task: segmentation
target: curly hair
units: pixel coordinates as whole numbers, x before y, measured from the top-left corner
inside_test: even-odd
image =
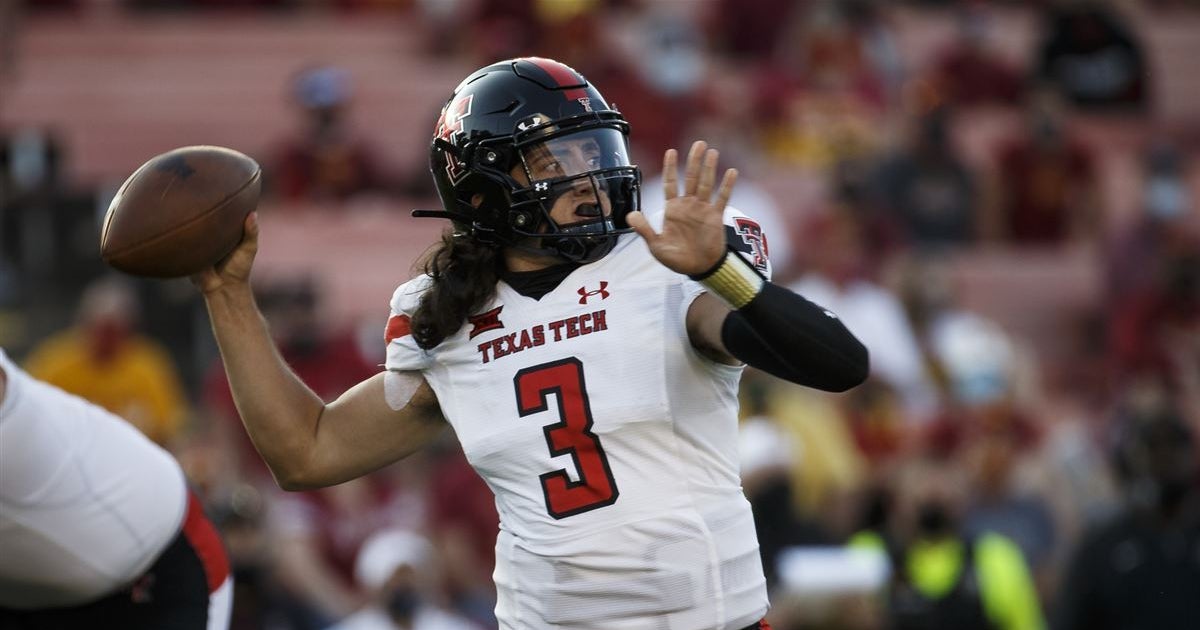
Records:
[[[503,267],[503,258],[497,248],[457,234],[452,230],[448,230],[441,236],[441,241],[426,257],[423,264],[424,272],[431,277],[432,283],[422,296],[412,318],[412,333],[417,345],[423,349],[432,349],[459,330],[470,314],[481,309],[493,295]]]

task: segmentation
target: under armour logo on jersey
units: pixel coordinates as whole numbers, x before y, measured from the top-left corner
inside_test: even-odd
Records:
[[[468,317],[468,321],[472,324],[472,328],[469,334],[469,340],[480,334],[488,331],[503,328],[505,324],[498,318],[503,306],[503,304],[491,310],[477,315]]]
[[[608,281],[600,281],[598,290],[588,291],[586,286],[578,288],[578,294],[580,295],[579,304],[587,304],[590,297],[598,294],[602,300],[607,298],[611,293],[607,291]]]
[[[549,184],[546,182],[537,182],[534,186],[534,190],[540,192],[546,192],[549,188]]]

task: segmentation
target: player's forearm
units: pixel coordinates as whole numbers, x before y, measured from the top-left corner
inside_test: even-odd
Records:
[[[827,391],[838,392],[846,391],[864,381],[869,371],[868,351],[841,322],[819,306],[784,288],[768,283],[763,292],[743,308],[729,313],[723,324],[721,334],[723,344],[731,355],[772,375],[803,385]]]
[[[709,337],[718,336],[721,351],[747,364],[794,383],[828,391],[841,392],[862,383],[869,371],[868,351],[833,314],[789,290],[768,282],[735,253],[731,252],[711,270],[695,278],[734,309],[722,318],[719,334],[709,333]]]
[[[291,371],[277,351],[270,336],[267,325],[255,303],[250,288],[217,292],[206,296],[206,304],[236,406],[251,440],[281,485],[300,475],[312,452],[317,422],[324,408],[324,403]]]

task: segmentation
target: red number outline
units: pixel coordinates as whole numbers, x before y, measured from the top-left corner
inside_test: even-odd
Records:
[[[542,427],[551,456],[570,455],[578,473],[579,481],[572,482],[564,468],[539,475],[549,515],[557,520],[614,504],[620,494],[600,440],[592,431],[593,420],[586,388],[582,363],[573,357],[521,369],[513,378],[520,418],[549,410],[548,400],[551,393],[557,397],[559,421]]]

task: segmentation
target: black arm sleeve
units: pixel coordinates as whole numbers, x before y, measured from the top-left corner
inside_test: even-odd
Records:
[[[831,392],[845,391],[863,382],[869,371],[868,350],[841,322],[822,308],[789,290],[767,282],[760,293],[741,309],[731,312],[723,322],[721,333],[722,342],[732,356],[754,367],[791,382]]]

